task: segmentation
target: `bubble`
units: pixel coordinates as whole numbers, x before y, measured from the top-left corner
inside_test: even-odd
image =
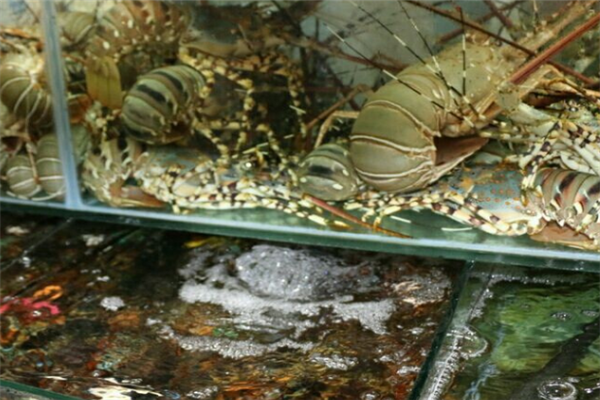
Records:
[[[125,306],[125,304],[123,300],[119,297],[114,296],[110,296],[102,299],[100,305],[107,310],[112,311],[116,311]]]
[[[573,317],[568,312],[560,311],[552,314],[552,317],[559,320],[564,321],[570,320]]]
[[[212,398],[219,390],[218,387],[214,386],[210,386],[205,388],[197,390],[193,390],[186,394],[187,397],[200,400]]]
[[[20,260],[25,269],[30,267],[32,262],[31,258],[25,255],[23,255]]]
[[[571,383],[560,379],[554,379],[543,382],[538,388],[538,398],[544,400],[576,400],[577,396],[577,390],[575,386]]]
[[[420,366],[403,366],[397,370],[396,373],[397,375],[402,376],[419,373],[418,372],[420,371]]]
[[[360,400],[376,400],[379,398],[379,394],[377,392],[373,391],[366,391],[368,392],[363,392],[360,397]]]
[[[318,324],[317,317],[326,310],[337,321],[357,320],[364,328],[378,334],[386,334],[387,322],[396,307],[393,299],[366,301],[356,301],[354,295],[367,293],[372,290],[380,290],[379,279],[374,271],[378,263],[360,264],[348,263],[342,258],[303,249],[297,250],[274,246],[258,245],[234,260],[236,276],[232,276],[226,265],[217,264],[203,269],[201,283],[195,277],[197,260],[192,262],[193,266],[180,269],[189,278],[180,289],[179,295],[182,300],[191,303],[199,302],[217,304],[232,315],[233,324],[271,332],[285,332],[294,331],[294,336],[299,337],[302,332]]]
[[[594,310],[583,310],[582,313],[584,316],[589,317],[597,317],[599,313],[598,311]]]
[[[411,329],[410,330],[411,334],[415,335],[416,336],[421,335],[425,330],[424,328],[420,327],[415,327]]]
[[[457,333],[462,339],[462,346],[460,350],[460,355],[465,359],[470,359],[478,357],[484,354],[489,348],[489,344],[487,340],[471,328],[466,326],[462,331]]]

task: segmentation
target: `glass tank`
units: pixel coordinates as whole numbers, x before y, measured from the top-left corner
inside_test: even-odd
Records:
[[[355,2],[321,1],[251,2],[209,1],[101,1],[63,0],[44,5],[47,36],[57,50],[49,56],[59,77],[54,102],[60,105],[60,135],[67,187],[66,203],[54,208],[61,214],[222,234],[443,257],[568,268],[600,266],[599,180],[600,172],[598,61],[600,50],[597,1],[494,2],[364,1]],[[32,208],[38,204],[3,196],[4,206]]]
[[[64,91],[52,81],[55,74],[60,73],[55,62],[51,61],[52,53],[59,48],[47,40],[46,31],[47,27],[42,16],[42,5],[38,2],[27,2],[9,1],[0,3],[0,152],[0,194],[3,198],[16,199],[41,204],[62,203],[65,195],[65,182],[57,129],[60,125],[55,124],[54,116],[57,112],[55,98],[64,98]],[[81,160],[85,152],[83,145],[75,132],[76,147],[81,148],[77,157]],[[66,114],[59,109],[59,113]]]

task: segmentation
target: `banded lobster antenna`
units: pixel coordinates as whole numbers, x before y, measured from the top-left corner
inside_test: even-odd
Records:
[[[462,38],[462,60],[463,64],[462,77],[462,91],[463,101],[467,101],[467,104],[471,105],[466,96],[467,91],[466,88],[466,72],[467,68],[466,59],[467,58],[466,53],[466,31],[464,21],[465,20],[463,10],[461,7],[457,6],[457,8],[460,14],[461,20],[461,26],[463,31]],[[477,115],[477,112],[472,108],[472,109]]]
[[[392,79],[406,87],[418,95],[421,96],[431,102],[435,106],[447,112],[454,117],[459,120],[464,121],[463,117],[450,110],[446,110],[444,106],[435,100],[421,92],[416,88],[407,82],[399,78],[395,75],[386,69],[382,69],[382,72],[388,76]],[[337,33],[337,32],[327,25],[326,24],[327,29],[339,40],[347,46],[364,60],[370,60],[362,52],[352,45]]]
[[[464,20],[464,16],[461,8],[457,6],[460,12],[462,23],[461,25],[463,30],[462,41],[462,54],[463,60],[462,83],[462,93],[452,86],[443,75],[443,72],[436,56],[431,47],[414,20],[404,5],[403,5],[401,0],[397,0],[397,2],[426,47],[438,71],[436,72],[427,64],[421,58],[420,61],[425,65],[441,79],[448,90],[461,97],[463,103],[467,105],[476,116],[480,115],[466,95],[466,34]],[[474,125],[469,118],[465,117],[463,119],[473,127]],[[456,101],[453,97],[453,101],[460,111],[461,109]],[[410,51],[410,48],[402,41],[401,43]]]
[[[451,13],[428,4],[424,2],[413,0],[403,0],[408,3],[420,8],[428,10],[432,12],[443,16],[455,22],[461,23],[474,30],[483,33],[524,53],[530,56],[535,56],[537,55],[536,51],[525,46],[519,43],[496,34],[485,29],[473,22],[466,20],[461,22],[459,18]],[[595,84],[597,82],[574,70],[573,69],[551,60],[547,60],[547,63],[553,66],[565,74],[572,76],[589,85]],[[586,8],[590,8],[594,0],[582,1],[583,7]],[[567,8],[572,4],[578,3],[578,0],[568,2],[565,8]]]
[[[500,18],[499,13],[506,11],[510,13],[516,6],[525,0],[513,0],[513,1],[500,7],[496,6],[497,12],[493,10],[486,14],[476,19],[474,22],[480,24],[484,23],[495,17]],[[462,26],[449,32],[443,35],[437,40],[437,44],[443,44],[451,40],[463,32]]]
[[[460,97],[477,116],[479,114],[472,104],[463,93],[461,93],[449,83],[445,76],[436,56],[428,42],[416,23],[404,6],[400,0],[397,1],[404,14],[410,22],[413,28],[425,46],[434,64],[434,68],[430,65],[413,49],[401,38],[396,34],[379,19],[374,15],[363,7],[358,4],[353,0],[350,0],[351,3],[380,26],[408,51],[423,65],[428,69],[436,76],[440,78],[447,89]],[[469,125],[474,126],[470,119],[465,117],[463,113],[462,117],[458,117],[459,120],[469,123]],[[462,110],[454,96],[452,99],[458,110]],[[422,93],[417,92],[422,96]]]

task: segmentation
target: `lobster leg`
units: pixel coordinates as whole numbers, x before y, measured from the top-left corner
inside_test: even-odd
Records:
[[[520,164],[522,168],[526,167],[526,174],[522,184],[523,193],[532,188],[533,183],[537,172],[545,160],[551,155],[552,149],[557,141],[561,140],[565,136],[564,132],[568,132],[559,121],[554,127],[543,142],[533,144],[528,152],[528,154],[521,159]],[[573,140],[571,135],[567,133],[567,139],[564,140],[570,148],[575,149],[576,152],[587,165],[596,174],[600,176],[600,156],[593,151],[588,150],[592,145],[590,139],[596,140],[597,136],[595,133],[583,129],[577,125],[576,130],[577,134],[581,138],[578,140]],[[523,198],[524,205],[526,203],[525,197]]]
[[[532,188],[535,178],[535,177],[545,158],[550,152],[554,143],[558,140],[560,126],[558,122],[542,143],[534,143],[526,155],[520,160],[521,168],[525,168],[525,175],[522,181],[521,188],[522,192],[521,199],[523,204],[527,205],[527,198],[525,194]]]
[[[222,76],[243,88],[245,92],[243,102],[243,112],[240,127],[238,141],[236,145],[236,151],[239,151],[247,141],[249,133],[252,128],[250,115],[256,107],[256,102],[253,97],[254,91],[254,83],[249,79],[242,78],[239,73],[234,72],[232,68],[228,65],[223,63],[219,59],[207,56],[202,57],[202,59],[197,59],[193,57],[182,47],[179,54],[179,59],[186,64],[194,68],[202,74],[206,82],[199,95],[203,102],[208,100],[215,86],[215,74]],[[220,153],[224,154],[223,149]]]
[[[304,98],[303,93],[303,81],[302,72],[288,57],[273,51],[261,56],[255,55],[239,61],[233,60],[228,60],[228,64],[235,69],[269,74],[273,74],[285,77],[287,79],[288,91],[290,95],[292,104],[291,107],[297,114],[301,139],[305,141],[308,131],[303,116],[305,112],[302,99]]]
[[[192,129],[200,134],[206,138],[216,147],[220,154],[220,159],[224,164],[228,164],[230,162],[231,158],[229,147],[222,142],[218,135],[214,134],[214,130],[218,129],[222,129],[227,128],[220,123],[221,121],[216,122],[216,121],[211,122],[207,121],[199,121],[198,119],[194,119],[192,123]]]
[[[522,226],[518,224],[512,225],[504,222],[490,212],[480,208],[476,210],[470,207],[460,205],[452,207],[447,203],[437,203],[428,208],[439,214],[448,216],[456,221],[476,228],[487,233],[495,235],[500,235],[517,236],[523,234],[523,230]]]
[[[543,159],[543,163],[553,162],[562,166],[563,168],[584,173],[593,174],[598,174],[598,167],[596,167],[600,161],[600,148],[592,141],[583,140],[577,140],[562,135],[551,142],[554,142],[551,149]],[[527,163],[533,158],[544,144],[543,139],[540,143],[540,138],[526,133],[502,133],[502,131],[493,131],[487,130],[484,133],[484,137],[499,140],[497,141],[521,144],[531,144],[530,148],[525,155],[521,155],[515,154],[505,157],[504,161],[510,163],[521,163],[527,156]]]
[[[323,141],[325,134],[331,129],[333,124],[336,119],[354,119],[358,118],[360,111],[351,111],[337,110],[339,111],[332,112],[324,121],[321,126],[319,130],[318,136],[314,147],[319,147]]]
[[[600,223],[600,199],[598,199],[594,205],[592,207],[588,213],[582,220],[580,225],[579,226],[578,230],[584,230],[590,225],[594,223]]]
[[[320,215],[322,211],[312,203],[301,199],[294,198],[291,193],[284,187],[270,187],[255,179],[243,178],[227,183],[219,183],[218,174],[213,170],[204,171],[204,176],[199,176],[192,171],[176,176],[181,172],[181,168],[177,166],[170,166],[160,180],[161,188],[153,188],[159,198],[168,202],[176,213],[181,213],[183,209],[213,209],[218,210],[252,208],[263,208],[281,211],[298,217],[302,219],[307,219],[320,225],[336,228],[348,228],[348,225],[340,221],[328,219]],[[198,180],[193,180],[194,176]]]
[[[557,223],[553,222],[544,227],[543,229],[530,236],[530,238],[536,241],[547,243],[557,243],[576,248],[594,251],[600,250],[600,242],[598,237],[591,239],[587,236],[570,229],[558,225]]]
[[[205,101],[210,96],[214,82],[214,73],[219,75],[237,84],[245,90],[243,105],[243,112],[239,136],[236,146],[236,153],[240,152],[247,141],[251,131],[256,131],[267,135],[268,142],[274,152],[286,164],[286,158],[273,130],[264,122],[255,127],[252,123],[251,115],[258,108],[254,97],[255,90],[254,83],[251,79],[242,78],[238,71],[246,71],[264,73],[270,73],[287,77],[288,87],[292,101],[292,107],[298,115],[301,137],[306,138],[307,130],[302,117],[304,112],[301,106],[302,80],[300,71],[294,67],[291,61],[282,55],[273,54],[262,57],[255,56],[240,60],[227,60],[209,56],[205,54],[198,58],[191,55],[190,50],[184,46],[179,51],[179,59],[184,63],[196,69],[204,76],[208,83],[200,94]]]
[[[478,210],[466,205],[461,204],[449,199],[444,201],[431,203],[427,201],[420,203],[413,203],[410,207],[422,208],[426,208],[436,213],[450,218],[460,223],[473,227],[490,234],[497,235],[507,235],[512,236],[522,234],[522,229],[517,229],[505,223],[491,213],[481,208]]]
[[[479,206],[469,197],[450,190],[446,190],[439,192],[429,192],[414,196],[386,196],[369,200],[366,204],[351,203],[347,205],[348,209],[362,208],[368,210],[363,216],[363,220],[368,220],[372,215],[378,214],[372,225],[379,226],[384,217],[405,210],[423,208],[429,209],[439,214],[448,216],[457,221],[492,234],[517,235],[520,230],[513,227],[492,213]]]

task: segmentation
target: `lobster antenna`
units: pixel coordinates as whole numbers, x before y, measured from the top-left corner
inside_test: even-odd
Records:
[[[462,30],[461,28],[458,28],[441,36],[437,41],[437,44],[442,44],[447,42],[457,36],[461,34]],[[515,7],[520,3],[524,2],[526,0],[514,0],[501,7],[497,8],[500,13],[506,11],[510,14]],[[477,18],[474,22],[480,24],[482,24],[494,17],[500,18],[499,14],[492,10],[488,13],[481,17]]]
[[[463,30],[462,41],[463,63],[463,68],[462,72],[463,76],[463,88],[462,93],[448,83],[444,76],[435,54],[429,44],[427,40],[421,32],[418,26],[414,20],[410,15],[401,0],[397,0],[397,2],[426,47],[436,67],[439,72],[437,74],[429,65],[428,68],[442,79],[446,88],[462,98],[463,101],[471,110],[475,115],[479,115],[479,113],[468,99],[466,95],[466,33],[464,21],[464,16],[461,8],[457,6],[460,10],[462,24],[461,25]],[[470,119],[465,117],[464,119],[473,127],[474,126],[471,122]],[[453,98],[455,105],[459,106],[455,98]]]
[[[508,30],[514,28],[514,25],[510,19],[507,15],[503,14],[502,10],[499,8],[493,0],[484,0],[484,2],[493,15],[500,21],[501,25],[496,35],[500,36],[503,32],[505,28]],[[511,8],[507,13],[513,12]]]
[[[96,24],[97,22],[99,9],[100,7],[100,0],[96,0],[96,2],[94,10],[94,14],[96,18]]]
[[[461,24],[463,30],[462,41],[462,60],[463,64],[462,75],[462,94],[464,99],[466,99],[466,80],[467,82],[466,75],[466,71],[467,67],[466,62],[466,31],[464,21],[464,16],[462,7],[457,6],[458,11],[459,11],[462,23]]]
[[[422,93],[417,89],[405,81],[402,80],[392,73],[385,69],[382,69],[382,72],[387,75],[394,80],[408,88],[417,94],[423,97],[442,110],[447,112],[459,120],[464,120],[463,116],[461,116],[450,110],[447,110],[443,105],[426,95]],[[370,62],[370,60],[359,50],[350,44],[343,38],[339,35],[331,28],[326,24],[327,29],[342,42],[363,59]]]
[[[361,6],[353,0],[349,0],[351,4],[358,8],[362,12],[381,27],[388,33],[407,50],[420,62],[432,72],[441,78],[448,89],[449,89],[449,85],[438,62],[432,49],[414,21],[403,6],[399,0],[399,4],[405,14],[410,21],[414,28],[426,47],[434,62],[437,71],[432,67],[415,51],[402,39],[397,35],[372,13]]]
[[[349,0],[349,2],[370,18],[387,32],[416,58],[423,64],[427,66],[432,72],[436,73],[443,74],[439,67],[436,59],[434,62],[439,71],[437,72],[430,66],[426,64],[425,60],[417,53],[403,40],[398,36],[380,20],[374,15],[363,7],[361,6],[353,0]],[[432,51],[425,40],[421,33],[411,19],[411,21],[417,32],[427,47],[431,55],[433,55]],[[407,15],[409,19],[411,17]]]
[[[537,0],[532,0],[532,4],[534,16],[534,22],[536,26],[539,26],[540,20],[539,8],[538,5]]]
[[[353,0],[349,0],[352,4],[368,16],[379,25],[387,32],[417,59],[422,64],[436,76],[442,80],[446,89],[456,94],[462,98],[467,98],[457,90],[457,89],[450,85],[445,77],[435,54],[424,36],[419,29],[417,25],[401,2],[401,0],[397,0],[399,5],[426,47],[434,62],[435,68],[430,65],[419,55],[403,40],[371,13]],[[463,115],[458,119],[468,123],[471,127],[475,127],[471,120]],[[465,103],[469,105],[473,112],[478,113],[469,101]],[[460,111],[460,108],[456,98],[451,99]],[[441,107],[446,111],[445,107]]]
[[[38,16],[34,11],[26,0],[22,0],[23,3],[27,9],[31,14],[39,25],[40,21],[40,20]]]
[[[476,31],[481,32],[497,40],[523,52],[531,56],[537,56],[536,52],[512,40],[505,38],[487,30],[465,19],[464,24]],[[403,0],[417,7],[425,9],[456,22],[460,22],[459,18],[444,10],[441,10],[426,3],[414,0]],[[561,71],[582,81],[588,84],[594,84],[594,81],[582,74],[572,69],[549,59],[547,62]]]
[[[279,3],[279,1],[275,0],[271,0],[271,2],[275,8],[279,11],[284,18],[292,27],[296,33],[297,34],[302,35],[302,30],[300,25],[292,16],[290,12]]]

